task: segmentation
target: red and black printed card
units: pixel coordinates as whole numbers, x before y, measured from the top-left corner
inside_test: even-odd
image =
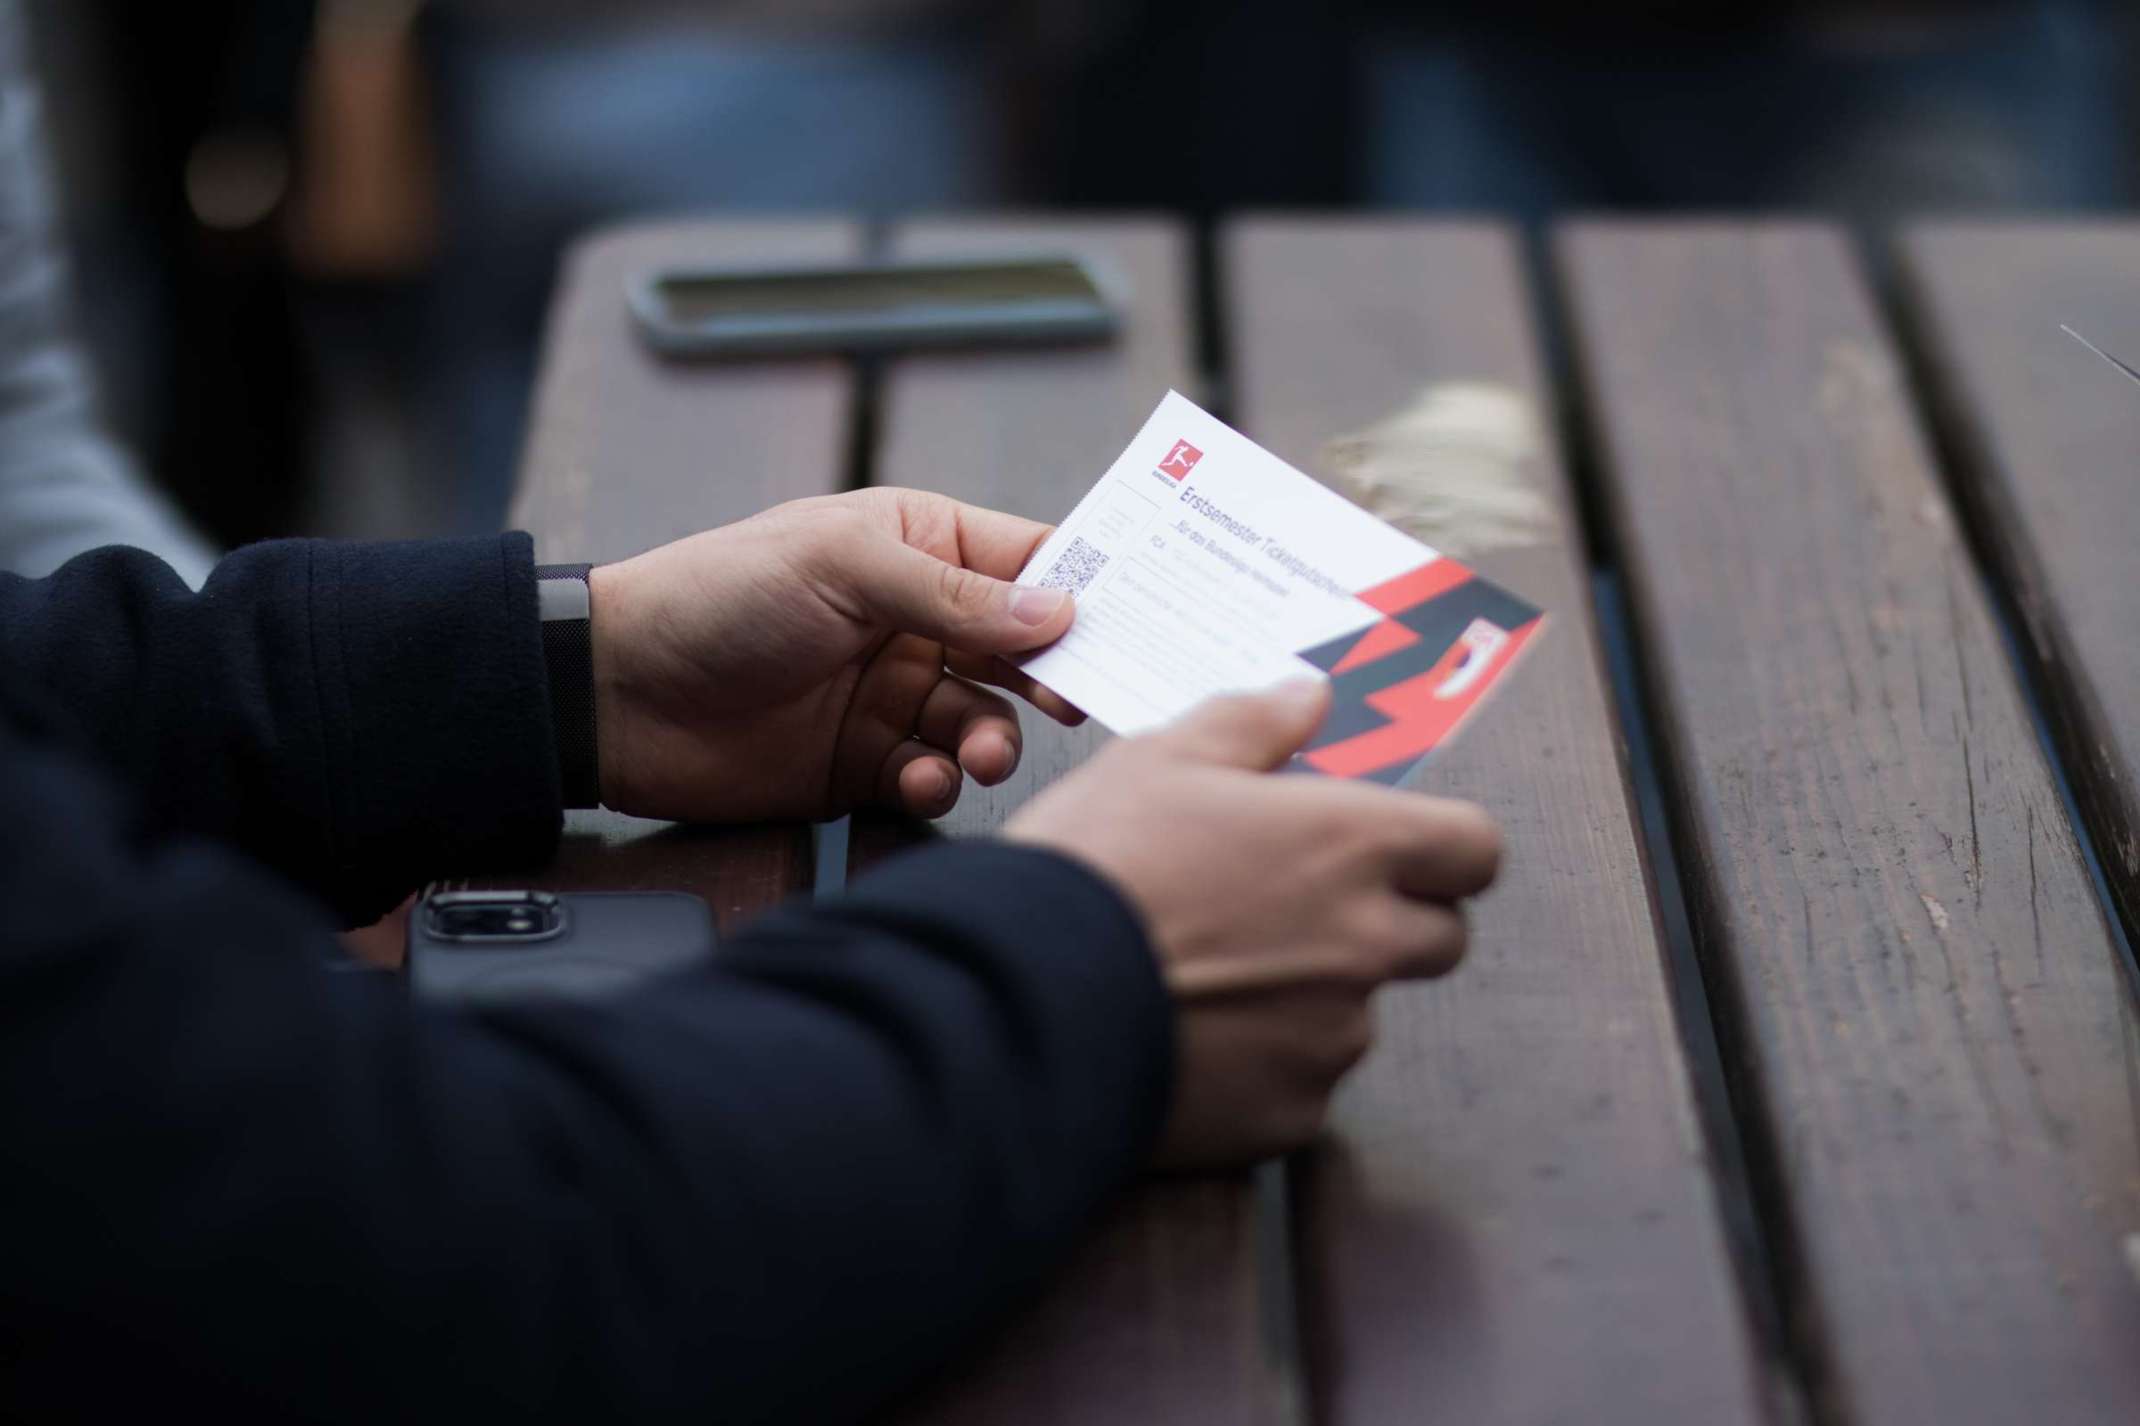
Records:
[[[1122,455],[1037,552],[1020,580],[1074,591],[1078,619],[1064,639],[1025,660],[1026,671],[1118,734],[1136,734],[1172,720],[1214,694],[1268,687],[1304,675],[1326,677],[1333,686],[1333,712],[1301,759],[1321,773],[1395,783],[1455,734],[1544,627],[1541,610],[1381,521],[1265,451],[1176,393],[1169,393]]]

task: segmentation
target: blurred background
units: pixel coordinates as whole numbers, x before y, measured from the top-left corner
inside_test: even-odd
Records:
[[[155,8],[113,0],[37,0],[30,6],[83,322],[101,368],[107,414],[201,526],[224,545],[275,534],[404,535],[498,528],[510,490],[557,253],[574,234],[609,219],[678,210],[901,212],[1004,207],[1153,207],[1202,217],[1247,206],[1488,210],[1533,221],[1563,209],[1799,209],[1874,225],[1901,213],[2127,207],[2136,187],[2135,8],[2105,0],[1836,0],[1698,4],[1452,0],[1153,0],[746,0],[691,4],[596,0],[207,0]]]

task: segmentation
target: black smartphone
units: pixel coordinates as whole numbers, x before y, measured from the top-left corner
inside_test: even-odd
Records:
[[[532,890],[467,890],[433,893],[422,900],[409,916],[406,972],[413,995],[430,1002],[492,1003],[547,999],[587,1000],[615,996],[658,976],[704,962],[714,954],[715,934],[711,911],[701,898],[682,892],[560,893]]]
[[[662,270],[632,281],[628,301],[642,337],[657,352],[674,357],[856,353],[937,346],[1101,340],[1113,334],[1119,317],[1102,278],[1078,258],[1050,257],[987,261],[906,261],[807,268]]]

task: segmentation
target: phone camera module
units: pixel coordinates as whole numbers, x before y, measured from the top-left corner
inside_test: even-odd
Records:
[[[515,943],[545,940],[557,935],[563,928],[563,907],[554,896],[542,892],[445,893],[427,900],[425,911],[427,928],[434,937],[446,941]]]

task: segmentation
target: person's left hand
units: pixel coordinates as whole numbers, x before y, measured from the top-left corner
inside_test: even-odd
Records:
[[[1062,635],[1074,617],[1067,593],[1008,584],[1050,531],[1045,525],[918,491],[880,488],[798,501],[594,570],[590,576],[599,772],[604,805],[638,815],[703,821],[836,816],[858,806],[881,805],[935,817],[954,805],[965,775],[991,785],[1011,775],[1021,751],[1018,717],[1009,702],[980,683],[1013,689],[1062,723],[1083,717],[999,656],[1045,645]]]

